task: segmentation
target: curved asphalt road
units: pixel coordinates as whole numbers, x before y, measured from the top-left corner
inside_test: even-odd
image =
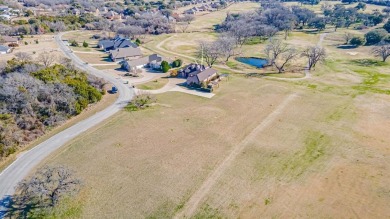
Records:
[[[55,40],[59,47],[67,57],[73,60],[75,66],[91,74],[109,81],[117,87],[119,92],[119,96],[115,103],[105,109],[86,119],[53,136],[30,150],[25,152],[20,156],[10,165],[0,173],[0,218],[2,218],[1,210],[3,210],[1,206],[2,202],[6,202],[7,197],[13,194],[15,186],[30,173],[31,170],[50,154],[62,146],[67,142],[92,127],[98,124],[116,113],[125,106],[132,98],[135,92],[117,79],[109,75],[86,64],[70,51],[68,47],[62,42],[61,37],[64,33],[61,33],[55,36]]]

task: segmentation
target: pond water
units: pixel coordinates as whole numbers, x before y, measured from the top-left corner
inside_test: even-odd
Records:
[[[267,64],[267,60],[259,58],[249,57],[239,57],[235,59],[238,61],[255,67],[260,68],[265,67],[263,66]]]

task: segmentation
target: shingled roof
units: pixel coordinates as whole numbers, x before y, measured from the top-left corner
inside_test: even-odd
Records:
[[[120,48],[113,50],[110,51],[110,54],[113,59],[117,59],[129,57],[140,56],[142,55],[140,48],[127,47],[125,48]]]

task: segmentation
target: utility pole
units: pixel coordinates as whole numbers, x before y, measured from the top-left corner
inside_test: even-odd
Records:
[[[201,66],[203,66],[203,51],[204,47],[202,46],[201,59]]]

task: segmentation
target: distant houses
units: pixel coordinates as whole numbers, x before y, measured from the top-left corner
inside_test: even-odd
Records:
[[[14,43],[19,44],[19,39],[15,37],[7,36],[0,36],[0,43],[11,44],[9,43]]]
[[[101,50],[102,49],[107,52],[111,50],[115,50],[119,48],[123,48],[130,47],[137,48],[138,46],[134,43],[129,40],[130,39],[119,37],[121,36],[116,36],[114,39],[110,40],[102,40],[98,42],[98,46]]]
[[[135,71],[142,68],[149,68],[159,70],[161,70],[161,62],[163,61],[167,61],[170,65],[171,63],[172,62],[168,59],[157,54],[153,54],[153,55],[146,56],[138,59],[125,61],[122,62],[122,68],[130,72],[133,71]]]
[[[122,14],[120,14],[114,11],[110,11],[106,13],[102,16],[105,17],[106,19],[113,20],[118,20],[122,19]]]
[[[0,12],[7,12],[11,10],[12,9],[7,6],[5,5],[0,5]]]
[[[19,44],[19,39],[15,37],[5,36],[0,36],[0,44],[4,44],[5,45],[0,45],[0,54],[7,54],[12,52],[12,48],[10,47],[14,47],[18,45],[16,44]]]
[[[189,9],[184,11],[184,14],[188,14],[193,15],[197,13],[198,11],[196,7]]]
[[[202,2],[197,2],[193,4],[202,3],[206,3],[198,7],[194,7],[186,10],[182,13],[186,14],[190,14],[193,15],[199,12],[203,12],[210,11],[210,12],[215,11],[220,8],[224,7],[226,5],[222,5],[224,4],[213,2],[215,3],[208,3],[208,5],[206,1]]]
[[[17,17],[20,12],[20,10],[18,9],[14,9],[9,7],[5,5],[0,5],[0,19],[6,20],[10,20],[12,19],[10,18]]]
[[[120,48],[112,50],[110,50],[110,57],[113,62],[117,62],[121,61],[138,59],[142,57],[142,53],[140,48],[126,47],[124,48]]]

